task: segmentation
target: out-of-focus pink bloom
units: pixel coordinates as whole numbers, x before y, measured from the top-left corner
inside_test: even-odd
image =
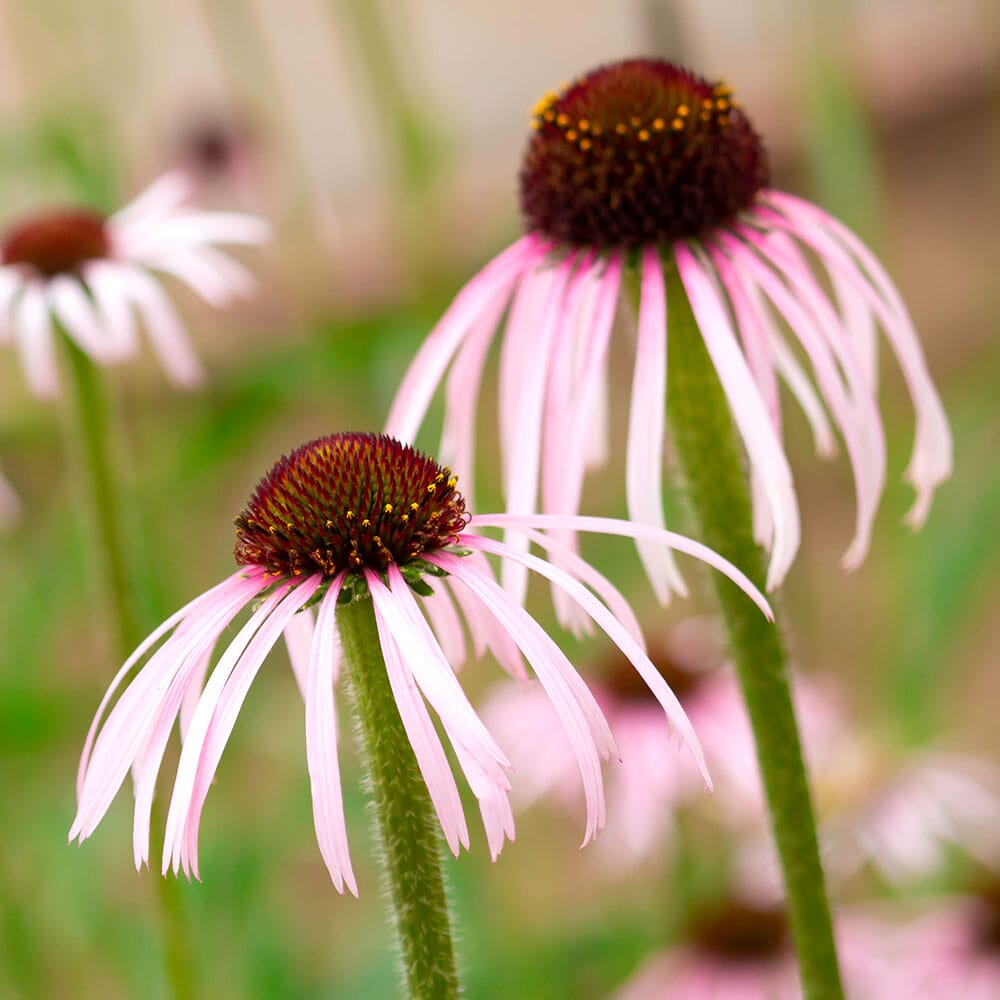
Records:
[[[769,188],[766,155],[760,139],[727,89],[659,60],[635,59],[599,68],[537,103],[521,171],[521,207],[527,233],[490,263],[460,291],[408,369],[385,428],[403,441],[415,438],[441,380],[446,380],[442,456],[469,481],[473,474],[477,401],[486,359],[499,324],[504,325],[499,362],[499,438],[506,508],[516,514],[578,512],[586,469],[605,459],[609,343],[628,274],[634,263],[638,292],[635,361],[625,459],[629,518],[662,527],[666,374],[671,310],[688,308],[680,299],[668,301],[666,276],[676,271],[749,457],[756,538],[771,550],[767,587],[779,585],[797,553],[801,534],[797,498],[782,441],[780,389],[783,383],[805,411],[821,455],[835,451],[834,426],[845,443],[856,483],[857,521],[843,563],[851,569],[864,560],[884,482],[887,453],[878,405],[877,330],[881,327],[898,361],[916,410],[916,439],[907,477],[918,493],[908,521],[922,524],[937,485],[951,473],[950,430],[906,306],[881,264],[855,234],[813,204]],[[669,553],[639,543],[640,554],[660,599],[686,589]],[[520,594],[525,576],[513,568],[506,578]]]
[[[672,734],[662,726],[661,713],[645,688],[632,679],[626,662],[614,656],[599,671],[590,684],[617,738],[619,762],[610,771],[608,792],[611,821],[601,841],[603,858],[612,870],[633,865],[664,849],[671,837],[677,809],[704,798],[704,782],[688,758],[667,769],[662,763],[674,755]],[[652,660],[677,697],[699,737],[714,784],[714,794],[706,806],[729,827],[764,829],[766,817],[752,731],[733,668],[720,664],[721,653],[705,625],[695,632],[690,621],[649,652]],[[501,740],[509,745],[518,778],[517,792],[526,805],[545,795],[559,797],[567,807],[576,807],[575,764],[564,734],[554,723],[551,706],[542,691],[506,683],[493,692],[483,715]],[[795,700],[809,759],[821,761],[840,740],[843,725],[836,701],[825,684],[799,678],[795,686]]]
[[[869,862],[889,882],[900,883],[939,870],[950,847],[957,847],[989,867],[1000,862],[1000,773],[991,761],[973,756],[928,749],[891,765],[885,754],[859,738],[852,739],[815,774],[821,836],[828,867],[833,875],[847,877]]]
[[[711,909],[696,913],[674,946],[648,960],[632,978],[614,994],[613,1000],[802,1000],[798,971],[782,909],[751,899],[729,899]],[[917,994],[907,995],[897,988],[898,976],[887,958],[886,944],[895,927],[862,914],[846,913],[837,920],[836,933],[846,991],[851,1000],[917,1000]]]
[[[905,996],[920,1000],[996,1000],[1000,995],[1000,886],[995,885],[978,895],[959,898],[940,903],[932,912],[910,922],[899,935],[897,947],[901,975],[910,991]]]
[[[127,206],[108,218],[85,208],[62,209],[39,214],[9,228],[0,240],[0,340],[16,344],[29,387],[41,398],[56,396],[59,386],[54,320],[93,361],[107,365],[134,356],[139,350],[137,323],[139,319],[170,381],[187,388],[200,382],[204,374],[175,310],[152,271],[176,277],[213,306],[223,308],[235,297],[250,295],[255,280],[246,268],[216,248],[218,244],[262,244],[269,230],[263,220],[247,214],[199,211],[185,205],[191,182],[177,171],[162,176]]]
[[[78,811],[69,836],[83,840],[92,834],[131,769],[135,786],[134,854],[137,867],[149,861],[150,803],[175,718],[180,716],[183,745],[166,823],[163,868],[198,875],[197,836],[203,804],[243,701],[269,650],[284,633],[305,699],[307,752],[318,842],[335,885],[357,891],[348,852],[340,786],[334,689],[339,665],[336,611],[339,599],[372,600],[388,681],[449,846],[455,854],[470,841],[457,784],[427,706],[433,708],[480,808],[492,857],[515,832],[509,800],[508,759],[466,698],[453,669],[465,655],[464,617],[478,654],[489,647],[512,675],[526,678],[522,657],[531,665],[569,741],[587,802],[586,844],[605,824],[606,810],[601,762],[617,751],[609,725],[592,693],[553,640],[496,581],[486,555],[517,561],[563,590],[614,642],[659,702],[662,728],[669,723],[694,756],[703,782],[709,781],[699,742],[677,698],[645,654],[633,612],[607,579],[578,557],[567,553],[567,570],[478,533],[481,527],[511,527],[525,532],[544,549],[557,545],[535,529],[556,527],[655,540],[700,558],[729,576],[770,614],[767,602],[740,572],[700,544],[653,528],[603,518],[516,518],[504,515],[469,516],[449,469],[386,436],[339,434],[309,442],[275,464],[237,519],[236,558],[242,569],[170,617],[135,651],[118,673],[96,714],[82,755],[78,781]],[[205,683],[215,644],[242,609],[255,609],[222,654]],[[118,688],[147,654],[151,653],[108,715],[103,714]],[[319,605],[315,629],[308,608]]]

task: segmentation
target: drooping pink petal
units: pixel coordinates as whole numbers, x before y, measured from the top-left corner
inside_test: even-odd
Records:
[[[587,821],[583,845],[593,839],[604,826],[606,815],[601,759],[614,751],[614,742],[606,721],[591,693],[559,648],[538,624],[503,588],[465,564],[462,558],[445,551],[428,558],[464,583],[507,630],[531,664],[552,702],[572,745],[580,769],[587,806]]]
[[[661,529],[665,527],[663,508],[663,466],[666,411],[667,335],[667,307],[664,275],[658,251],[650,246],[643,250],[640,305],[626,453],[626,492],[630,519]],[[640,540],[637,549],[658,601],[668,603],[671,590],[686,596],[686,587],[668,548]]]
[[[83,276],[94,300],[94,305],[100,317],[101,324],[121,355],[126,356],[134,354],[138,347],[138,337],[137,328],[129,297],[124,288],[118,265],[96,260],[87,262],[83,268]]]
[[[766,598],[741,570],[708,547],[677,533],[619,519],[589,516],[574,517],[540,514],[522,517],[511,514],[478,514],[470,517],[469,528],[493,527],[505,529],[534,529],[548,531],[553,529],[568,528],[578,532],[587,532],[653,540],[696,558],[722,573],[742,590],[758,607],[769,621],[774,621],[774,614]]]
[[[68,336],[77,343],[84,352],[98,362],[109,363],[122,358],[122,353],[115,339],[109,336],[98,321],[93,306],[76,278],[65,275],[57,275],[48,281],[46,288],[47,299],[54,315]]]
[[[291,666],[301,694],[305,698],[310,659],[315,633],[315,625],[312,610],[304,609],[291,618],[284,630],[283,635]],[[338,655],[334,654],[332,658],[336,659]]]
[[[145,265],[151,261],[172,253],[205,244],[215,243],[249,245],[258,245],[266,242],[270,234],[270,227],[263,219],[243,213],[223,212],[200,212],[184,211],[160,219],[155,226],[133,226],[115,233],[115,253],[121,259]]]
[[[199,878],[197,844],[198,832],[203,805],[217,768],[249,689],[265,658],[279,638],[288,622],[311,598],[322,582],[322,575],[316,574],[288,587],[284,597],[260,625],[238,658],[221,691],[197,758],[197,768],[189,805],[182,829],[173,844],[168,848],[169,838],[164,841],[164,874],[167,867],[167,853],[171,854],[176,874],[178,863],[187,874]],[[197,712],[181,755],[188,750],[197,719]],[[205,696],[211,698],[206,684]]]
[[[204,371],[193,350],[175,309],[157,282],[139,268],[122,268],[123,288],[138,308],[144,320],[151,343],[168,377],[177,387],[192,388],[204,380]]]
[[[909,523],[918,527],[926,517],[934,491],[939,484],[950,476],[952,467],[952,443],[950,430],[940,398],[927,370],[925,358],[908,312],[897,289],[876,257],[864,243],[844,225],[815,206],[786,194],[772,191],[768,193],[768,200],[785,215],[789,233],[815,249],[829,270],[836,271],[868,301],[892,346],[913,400],[916,416],[915,448],[905,477],[917,490],[917,498],[908,516]],[[849,251],[865,270],[865,276],[848,256]]]
[[[510,459],[505,472],[504,490],[507,508],[514,514],[531,514],[537,507],[545,393],[553,343],[560,329],[560,321],[565,288],[575,264],[575,259],[572,255],[556,267],[530,347],[518,369],[522,383],[514,420],[514,428],[510,446]],[[527,586],[527,573],[516,562],[505,562],[500,570],[503,584],[518,600],[524,602]],[[510,542],[514,545],[527,545],[522,536]]]
[[[109,228],[113,234],[129,230],[133,227],[141,227],[149,225],[177,210],[191,193],[192,185],[190,178],[183,171],[175,170],[162,175],[128,204],[113,215],[108,221]]]
[[[438,580],[433,582],[434,594],[424,599],[421,603],[431,622],[435,635],[450,666],[456,670],[464,664],[466,659],[465,637],[461,621],[453,603],[447,587],[441,585]]]
[[[248,297],[256,286],[251,271],[211,247],[198,247],[153,258],[144,262],[145,266],[174,276],[185,284],[210,305],[217,308],[226,307],[234,297]]]
[[[59,394],[59,377],[52,329],[43,285],[34,281],[27,284],[13,311],[12,326],[26,380],[36,396],[43,399],[51,399]]]
[[[314,641],[309,654],[305,687],[306,749],[312,796],[314,822],[319,847],[335,887],[342,893],[345,885],[354,896],[359,895],[349,851],[338,758],[338,732],[334,694],[335,667],[339,646],[336,623],[337,600],[344,578],[342,573],[332,581],[320,605]],[[311,613],[306,611],[292,617],[291,622],[306,617],[311,621]]]
[[[874,519],[884,485],[885,471],[884,434],[877,407],[866,388],[859,367],[853,366],[855,408],[846,393],[829,350],[812,319],[777,275],[733,238],[724,235],[720,238],[739,271],[753,279],[782,315],[801,344],[811,362],[819,386],[845,442],[855,478],[857,498],[857,515],[855,535],[844,557],[844,568],[855,569],[867,554]]]
[[[392,633],[376,605],[374,609],[380,642],[390,685],[402,723],[441,825],[449,849],[457,857],[462,846],[469,847],[469,834],[456,782],[432,721],[411,673]]]
[[[267,620],[291,589],[290,583],[281,583],[271,592],[255,611],[226,648],[208,679],[190,723],[180,757],[167,817],[164,845],[162,875],[172,867],[175,872],[179,871],[185,830],[193,807],[196,779],[212,719],[226,683],[247,647]]]
[[[482,311],[506,290],[510,290],[519,277],[547,251],[547,244],[533,235],[528,235],[519,240],[493,260],[457,294],[451,305],[427,337],[410,366],[398,391],[385,426],[385,432],[403,442],[412,442],[424,416],[432,396],[455,352]]]
[[[23,278],[16,268],[0,264],[0,344],[7,344],[11,342],[12,336],[12,305],[22,290],[24,282]]]
[[[764,405],[737,344],[725,309],[701,265],[686,244],[677,241],[674,246],[675,258],[680,276],[706,346],[723,388],[752,465],[757,468],[772,511],[774,538],[767,580],[768,589],[779,586],[794,559],[800,539],[799,513],[790,469],[783,450],[771,425]]]
[[[682,706],[642,647],[600,601],[577,580],[567,573],[550,563],[535,556],[514,551],[507,545],[487,538],[466,533],[462,541],[470,547],[508,559],[518,559],[528,568],[538,573],[564,589],[587,612],[634,666],[662,707],[668,719],[692,754],[706,783],[707,788],[711,789],[711,781],[700,742]]]

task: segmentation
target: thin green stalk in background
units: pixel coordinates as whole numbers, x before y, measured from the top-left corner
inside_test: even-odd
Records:
[[[762,777],[785,882],[789,920],[798,957],[806,1000],[844,1000],[819,854],[815,821],[789,685],[786,658],[779,629],[766,621],[738,588],[719,573],[712,576],[753,730]],[[669,347],[667,410],[676,450],[700,533],[698,538],[738,566],[763,590],[765,575],[764,554],[753,539],[749,493],[727,403],[676,270],[671,267],[667,275],[669,314]]]
[[[157,624],[151,618],[147,587],[143,585],[143,571],[129,537],[136,520],[129,509],[129,492],[123,488],[116,466],[120,460],[113,409],[100,369],[65,334],[62,338],[73,385],[72,397],[75,408],[67,429],[68,444],[80,473],[92,536],[93,564],[111,608],[117,658],[122,661]],[[194,959],[179,883],[172,879],[156,878],[167,976],[175,1000],[189,1000],[196,997]],[[151,827],[160,828],[155,801]]]
[[[461,995],[451,931],[451,923],[441,863],[441,849],[431,800],[400,717],[386,672],[371,598],[363,597],[337,607],[337,622],[350,689],[359,722],[359,740],[366,762],[385,877],[401,952],[408,994],[414,1000],[450,1000]]]

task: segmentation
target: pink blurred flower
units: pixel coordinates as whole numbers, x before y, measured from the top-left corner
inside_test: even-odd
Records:
[[[649,959],[631,979],[613,995],[613,1000],[801,1000],[802,995],[796,962],[782,908],[746,896],[722,900],[712,907],[695,912],[676,945]],[[885,946],[895,927],[862,913],[845,913],[837,919],[836,934],[846,988],[851,1000],[916,1000],[917,994],[907,995],[897,988],[899,978],[888,959]]]
[[[932,912],[910,922],[901,935],[898,945],[900,966],[909,990],[907,997],[922,1000],[996,1000],[1000,995],[1000,886],[994,885],[978,895],[953,899],[941,904]]]
[[[142,320],[153,348],[169,379],[178,386],[190,387],[201,381],[203,372],[171,303],[152,271],[176,277],[212,305],[220,308],[252,291],[255,281],[244,267],[218,250],[216,244],[261,244],[268,235],[264,221],[246,214],[198,211],[184,205],[191,184],[179,171],[162,176],[127,206],[108,218],[87,209],[73,208],[41,213],[7,229],[0,242],[0,341],[15,342],[27,381],[34,394],[44,398],[56,396],[60,387],[53,319],[94,362],[111,365],[138,353],[137,318]]]
[[[820,833],[828,866],[832,874],[847,878],[868,862],[890,883],[900,883],[939,871],[951,847],[957,847],[987,866],[996,866],[1000,858],[997,832],[1000,827],[1000,773],[993,762],[975,756],[929,749],[899,761],[865,741],[854,737],[815,774],[816,793],[821,820]]]
[[[676,697],[645,654],[633,612],[609,581],[578,557],[566,552],[568,570],[479,534],[480,527],[510,527],[524,532],[544,549],[558,548],[535,527],[593,531],[658,541],[700,558],[732,578],[769,614],[767,603],[740,572],[700,544],[660,530],[602,518],[519,518],[502,515],[469,516],[449,470],[389,437],[342,433],[310,442],[280,460],[263,479],[236,522],[239,571],[177,612],[150,635],[121,668],[98,710],[83,750],[78,779],[78,811],[69,836],[82,840],[92,834],[130,770],[135,784],[134,855],[137,867],[148,862],[151,800],[167,743],[179,713],[183,745],[166,823],[162,868],[198,875],[197,834],[205,798],[249,687],[271,648],[284,633],[305,700],[307,753],[318,842],[335,885],[356,892],[342,807],[334,687],[338,674],[336,611],[338,600],[372,598],[388,678],[402,719],[450,849],[455,853],[470,841],[456,781],[426,705],[433,707],[479,805],[492,857],[515,831],[508,796],[509,761],[469,703],[452,669],[465,656],[464,616],[478,654],[488,646],[511,675],[525,677],[522,655],[531,664],[568,737],[588,804],[585,844],[604,827],[606,813],[601,761],[617,751],[609,725],[592,693],[553,640],[496,581],[486,555],[517,561],[556,585],[609,636],[648,686],[679,737],[696,759],[703,782],[709,780],[698,740]],[[255,608],[204,682],[216,643],[242,608]],[[151,652],[104,721],[105,709],[126,677]],[[319,604],[315,630],[308,607]]]
[[[770,188],[764,146],[728,89],[660,60],[635,59],[599,68],[537,103],[521,171],[521,208],[527,233],[490,263],[460,291],[408,369],[385,428],[403,441],[416,437],[435,391],[447,373],[442,456],[469,481],[473,476],[476,408],[484,364],[498,325],[505,325],[499,360],[499,431],[505,498],[511,513],[577,513],[587,466],[602,464],[607,454],[606,421],[609,344],[627,270],[635,264],[640,290],[626,460],[626,494],[630,519],[661,527],[669,311],[664,273],[676,269],[749,457],[756,538],[771,549],[767,587],[781,583],[800,545],[799,510],[782,436],[779,390],[782,382],[804,410],[822,456],[836,449],[830,418],[844,440],[856,483],[857,521],[843,564],[853,569],[866,555],[885,476],[885,440],[878,407],[877,328],[881,327],[900,365],[916,410],[916,443],[906,476],[918,493],[908,521],[922,524],[937,485],[951,473],[950,430],[906,307],[881,264],[852,231],[814,205]],[[686,589],[669,553],[639,541],[639,552],[660,598]],[[516,594],[523,592],[524,574],[513,569],[506,575]]]
[[[634,865],[663,850],[671,838],[677,809],[703,799],[704,782],[689,757],[666,769],[662,762],[674,756],[673,736],[662,724],[662,714],[644,686],[636,683],[625,659],[613,654],[589,683],[616,736],[620,758],[609,774],[608,799],[612,821],[601,839],[601,856],[611,871]],[[766,827],[766,816],[752,732],[735,673],[729,664],[721,664],[722,653],[707,624],[686,621],[649,652],[653,663],[677,697],[701,742],[714,786],[714,796],[704,805],[729,828]],[[576,767],[568,742],[553,718],[551,703],[536,686],[504,684],[494,690],[484,709],[484,718],[501,740],[511,745],[521,801],[525,806],[544,796],[556,796],[570,809],[577,806],[577,787],[571,779]],[[799,677],[795,686],[795,700],[809,760],[823,759],[833,746],[839,746],[844,721],[827,684]]]

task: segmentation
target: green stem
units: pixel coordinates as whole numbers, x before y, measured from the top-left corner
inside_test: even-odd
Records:
[[[736,586],[719,573],[712,576],[753,730],[759,762],[785,882],[790,923],[798,957],[806,1000],[842,1000],[843,996],[816,835],[815,821],[790,691],[784,650],[779,629],[767,622]],[[749,493],[729,408],[676,270],[670,267],[667,274],[669,313],[669,349],[667,410],[676,449],[700,532],[700,539],[743,570],[761,588],[766,574],[764,554],[753,539]]]
[[[450,1000],[461,995],[456,965],[436,822],[431,800],[400,717],[385,668],[371,598],[365,597],[337,607],[337,622],[349,683],[360,725],[359,736],[368,771],[384,870],[402,955],[407,988],[412,1000]]]
[[[115,473],[119,447],[116,437],[113,408],[100,369],[66,336],[62,336],[73,386],[74,411],[67,434],[81,475],[93,539],[93,559],[112,610],[117,659],[123,660],[157,624],[151,617],[150,587],[143,586],[143,573],[134,556],[135,550],[130,537],[135,522],[128,507],[130,496]],[[167,976],[175,1000],[191,1000],[196,996],[193,953],[180,885],[173,879],[156,879]],[[157,809],[155,802],[153,828],[160,827],[155,818]]]

